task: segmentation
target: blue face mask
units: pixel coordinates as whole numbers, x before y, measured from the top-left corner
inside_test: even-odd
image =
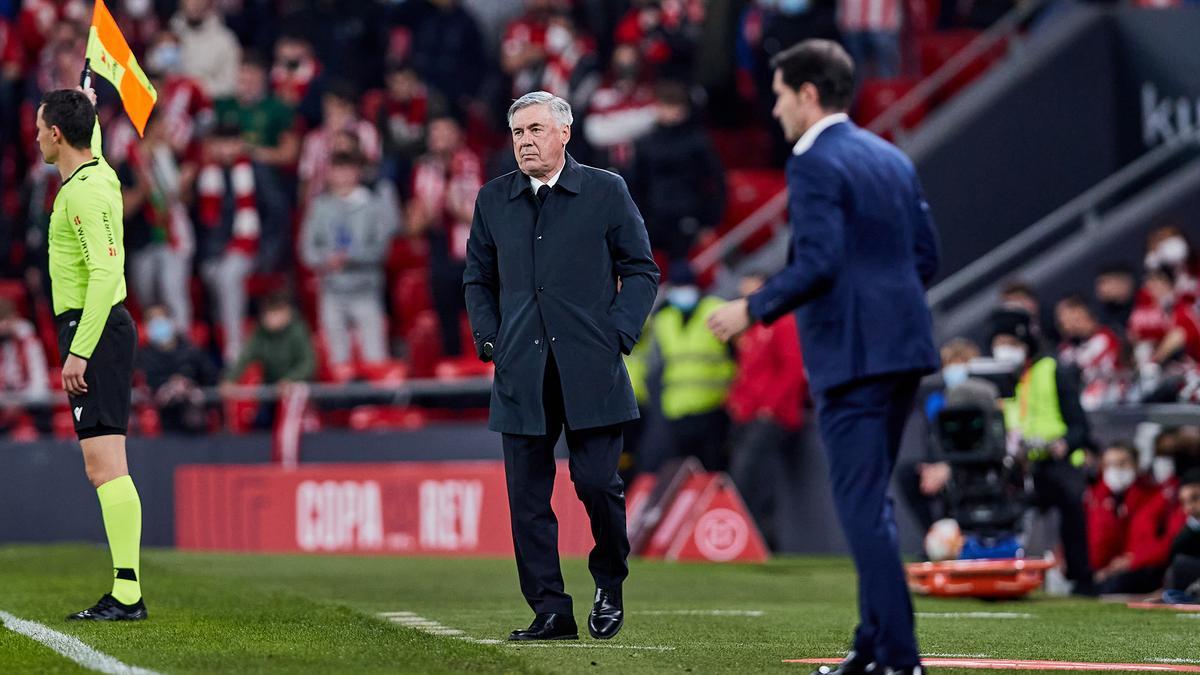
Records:
[[[695,308],[698,303],[700,296],[699,289],[693,286],[678,286],[670,289],[667,293],[667,300],[669,304],[684,312],[688,312]]]
[[[1195,516],[1189,516],[1187,519],[1187,525],[1191,530],[1200,532],[1200,519]]]
[[[967,380],[969,376],[969,367],[965,364],[950,364],[943,368],[942,373],[943,381],[946,389],[952,389],[958,386]]]
[[[809,8],[809,0],[778,0],[777,7],[781,13],[789,15],[795,15],[807,12]]]
[[[147,327],[147,335],[151,343],[158,345],[164,345],[170,342],[174,338],[175,332],[174,326],[170,320],[164,317],[156,317],[150,321]]]

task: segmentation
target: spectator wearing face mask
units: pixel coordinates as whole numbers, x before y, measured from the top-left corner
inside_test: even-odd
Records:
[[[1066,577],[1075,583],[1073,592],[1093,596],[1095,591],[1088,554],[1086,523],[1083,506],[1084,478],[1081,469],[1086,460],[1086,448],[1091,446],[1088,420],[1081,406],[1077,372],[1068,367],[1060,367],[1054,358],[1041,353],[1039,340],[1030,315],[1024,311],[1002,308],[992,314],[992,354],[995,359],[1014,368],[1018,381],[1014,397],[1004,400],[1004,416],[1011,452],[1024,460],[1032,477],[1035,503],[1040,510],[1055,508],[1060,512],[1060,535],[1066,558]]]
[[[1119,441],[1106,448],[1101,457],[1101,478],[1087,492],[1085,502],[1087,512],[1089,556],[1101,593],[1147,593],[1160,587],[1167,564],[1171,543],[1183,525],[1184,517],[1181,511],[1173,509],[1150,477],[1138,472],[1137,452],[1131,444]]]
[[[1182,476],[1179,494],[1180,498],[1180,512],[1184,519],[1184,525],[1179,531],[1170,548],[1169,557],[1170,561],[1165,581],[1164,601],[1175,604],[1200,604],[1200,467],[1190,471]]]
[[[639,52],[631,45],[620,45],[614,49],[610,71],[602,86],[593,94],[589,103],[589,112],[584,122],[584,135],[589,144],[599,153],[599,165],[627,170],[633,159],[634,142],[653,130],[657,121],[656,102],[653,90],[644,80],[644,67]]]
[[[1080,295],[1071,295],[1060,300],[1056,306],[1056,318],[1063,341],[1059,348],[1058,359],[1061,364],[1072,366],[1080,372],[1082,383],[1082,404],[1085,410],[1093,410],[1105,404],[1120,401],[1122,393],[1122,384],[1118,379],[1121,363],[1121,343],[1115,332],[1097,322],[1085,300]]]
[[[163,430],[190,433],[203,433],[207,423],[204,396],[201,388],[215,385],[217,381],[217,369],[207,356],[180,334],[166,307],[158,305],[147,308],[144,317],[147,342],[137,353],[137,368],[142,374],[160,416]]]
[[[1180,229],[1174,226],[1166,226],[1154,230],[1147,238],[1147,251],[1144,261],[1146,270],[1164,268],[1172,272],[1175,294],[1184,302],[1190,304],[1196,301],[1200,271],[1200,262],[1195,254],[1196,249]]]
[[[964,338],[955,338],[943,345],[940,354],[942,361],[942,388],[932,392],[926,400],[925,411],[928,424],[934,424],[940,412],[947,407],[972,406],[995,409],[1000,399],[998,387],[987,380],[970,376],[970,363],[980,356],[979,346]],[[943,490],[951,477],[951,467],[947,462],[935,461],[929,455],[921,461],[899,463],[896,473],[901,495],[920,525],[923,532],[928,530],[938,518],[949,516]]]
[[[328,84],[323,66],[316,57],[311,43],[302,35],[290,33],[282,35],[276,42],[273,62],[269,75],[272,92],[288,106],[296,111],[308,128],[318,126],[322,115],[322,97]]]
[[[724,448],[729,428],[729,418],[725,406],[736,369],[729,347],[713,336],[706,324],[708,316],[724,302],[715,296],[703,297],[693,272],[686,262],[675,262],[670,268],[669,287],[666,294],[667,304],[652,317],[652,347],[661,356],[662,372],[660,407],[670,431],[670,447],[663,450],[648,448],[640,470],[656,471],[666,459],[695,455],[709,471],[724,470],[727,464]]]
[[[155,35],[147,49],[145,64],[145,69],[158,93],[154,115],[162,117],[166,137],[178,160],[193,159],[198,153],[198,143],[200,138],[211,130],[214,120],[213,102],[198,81],[183,72],[182,49],[178,38],[174,33],[164,30]]]
[[[1172,377],[1184,375],[1190,368],[1189,363],[1200,362],[1200,318],[1196,314],[1191,303],[1177,291],[1176,275],[1171,268],[1161,267],[1148,271],[1136,306],[1130,317],[1129,334],[1133,344],[1134,359],[1139,373],[1139,383],[1143,400],[1160,401],[1174,401],[1181,387],[1167,380]]]

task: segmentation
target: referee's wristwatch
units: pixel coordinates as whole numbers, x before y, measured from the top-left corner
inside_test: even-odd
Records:
[[[484,362],[488,362],[492,361],[494,350],[494,344],[489,341],[482,344],[481,349],[482,358]]]

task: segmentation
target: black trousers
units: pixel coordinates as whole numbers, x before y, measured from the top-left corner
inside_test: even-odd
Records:
[[[444,234],[438,233],[430,236],[430,251],[429,260],[431,297],[434,311],[438,318],[443,356],[449,358],[458,357],[462,353],[461,332],[461,318],[465,308],[465,298],[462,288],[462,281],[466,263],[452,258],[449,252],[449,244]]]
[[[535,613],[572,613],[572,599],[565,591],[558,555],[558,524],[551,503],[556,467],[553,451],[559,436],[566,425],[560,378],[553,355],[549,353],[545,372],[543,396],[547,433],[539,436],[503,434],[503,448],[515,555],[522,594]],[[627,560],[630,548],[627,536],[624,485],[617,472],[623,444],[622,426],[618,425],[576,430],[566,429],[570,475],[576,494],[587,510],[595,544],[589,556],[589,568],[598,588],[619,588],[628,574]]]
[[[787,481],[794,475],[798,459],[798,434],[786,429],[772,419],[757,419],[735,428],[730,473],[731,477],[771,549],[779,550],[779,525],[783,517],[781,510],[782,495]]]
[[[1060,537],[1066,561],[1066,577],[1075,583],[1091,584],[1093,577],[1089,559],[1086,519],[1083,502],[1085,480],[1081,471],[1065,460],[1045,460],[1031,464],[1035,505],[1040,509],[1056,508],[1060,515]]]

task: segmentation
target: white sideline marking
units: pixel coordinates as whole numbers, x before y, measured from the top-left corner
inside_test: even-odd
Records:
[[[1200,659],[1172,658],[1150,658],[1149,661],[1153,662],[1169,664],[1200,664]]]
[[[1025,613],[1003,612],[969,612],[953,613],[919,612],[914,615],[919,618],[942,618],[957,619],[961,618],[978,619],[1030,619],[1035,618],[1033,614]]]
[[[444,625],[437,621],[420,616],[412,612],[381,612],[378,616],[398,625],[412,628],[431,635],[444,636],[476,644],[497,645],[505,645],[514,647],[610,649],[619,649],[657,651],[673,651],[676,647],[666,646],[644,646],[580,643],[576,642],[515,642],[497,639],[483,639],[466,635],[464,631]]]
[[[634,614],[639,615],[668,615],[691,616],[723,616],[746,617],[760,617],[765,615],[765,612],[760,610],[684,610],[647,610],[635,611]]]
[[[1200,613],[1182,613],[1175,615],[1181,619],[1200,619]]]
[[[74,637],[54,630],[40,623],[18,618],[0,609],[0,622],[11,631],[24,635],[40,643],[66,658],[71,660],[87,669],[112,675],[159,675],[154,671],[128,665],[113,657],[98,651]]]

